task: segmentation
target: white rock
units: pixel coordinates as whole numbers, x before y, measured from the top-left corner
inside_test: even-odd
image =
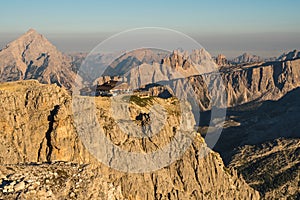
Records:
[[[71,198],[75,197],[75,193],[73,192],[71,192],[70,195]]]
[[[49,197],[53,196],[53,192],[50,190],[46,192],[46,196]]]
[[[30,190],[34,190],[36,188],[32,185],[31,185],[26,189]]]
[[[6,176],[5,175],[1,173],[0,175],[0,179],[6,179]]]
[[[31,190],[26,193],[32,194],[36,194],[36,191],[35,190]]]
[[[14,191],[14,189],[13,188],[9,188],[8,191],[8,193],[13,193]]]
[[[16,181],[14,181],[10,183],[10,186],[14,186],[16,183]]]
[[[16,191],[20,191],[25,189],[25,184],[22,180],[22,182],[20,182],[14,186],[14,190]]]

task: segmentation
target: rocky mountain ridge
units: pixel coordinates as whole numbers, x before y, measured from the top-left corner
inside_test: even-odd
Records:
[[[238,64],[253,63],[257,63],[265,61],[260,57],[256,55],[252,55],[248,53],[245,53],[233,59],[232,61],[234,64]]]
[[[251,66],[247,66],[241,69],[225,71],[219,74],[211,73],[196,76],[192,76],[185,79],[178,79],[168,82],[168,84],[174,91],[178,91],[194,93],[197,97],[199,105],[202,111],[210,110],[213,103],[214,99],[218,100],[219,107],[223,108],[236,106],[255,101],[278,100],[288,92],[300,86],[300,82],[299,78],[300,72],[300,59],[295,59],[297,60],[278,62],[269,62],[258,65]],[[191,88],[191,85],[198,86]],[[221,80],[223,84],[219,84]],[[217,99],[222,97],[224,99]]]
[[[197,199],[213,199],[217,197],[221,199],[259,199],[259,194],[247,185],[236,173],[225,168],[219,154],[210,151],[206,156],[201,157],[202,152],[208,150],[199,133],[190,147],[179,160],[166,167],[154,172],[137,174],[119,172],[100,163],[90,154],[82,144],[73,122],[71,107],[71,98],[65,90],[54,85],[43,85],[35,81],[22,81],[16,82],[0,84],[1,108],[2,116],[0,120],[1,132],[0,137],[1,165],[6,165],[0,167],[1,177],[0,197],[7,199],[17,198],[21,199],[34,197],[38,199],[46,196],[50,199],[69,198],[73,199],[82,197],[90,191],[93,195],[89,194],[83,198],[94,199]],[[170,139],[174,133],[173,127],[178,121],[178,115],[170,113],[165,128],[159,138],[143,141],[124,137],[116,125],[111,115],[106,109],[111,99],[99,96],[96,100],[97,116],[105,130],[111,130],[104,133],[115,143],[128,150],[147,152],[153,150]],[[134,116],[140,112],[150,112],[150,102],[154,101],[165,107],[167,111],[173,112],[176,104],[172,104],[167,100],[156,98],[145,104],[131,103],[131,111]],[[58,161],[62,161],[75,163],[74,165],[63,164],[54,164]],[[80,167],[76,163],[89,164],[91,168]]]
[[[300,52],[297,50],[292,50],[294,51],[287,52],[283,54],[277,58],[277,61],[285,61],[299,59],[300,57]]]

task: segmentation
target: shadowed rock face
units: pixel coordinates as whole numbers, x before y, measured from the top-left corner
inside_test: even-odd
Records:
[[[299,198],[299,184],[300,162],[299,156],[300,148],[299,144],[300,132],[299,118],[300,104],[299,98],[300,96],[300,88],[293,90],[277,101],[254,102],[232,108],[227,111],[227,126],[223,131],[221,136],[218,142],[214,148],[214,150],[220,153],[227,166],[234,167],[239,172],[252,187],[261,192],[262,196],[266,199],[277,199],[281,198],[294,199]]]
[[[230,166],[235,167],[252,187],[261,192],[263,199],[277,199],[281,198],[294,199],[299,199],[300,195],[299,188],[300,178],[299,180],[300,168],[300,140],[297,138],[282,138],[274,140],[257,145],[246,145],[239,148],[233,157]]]
[[[55,83],[60,86],[63,86],[67,88],[71,88],[75,79],[75,73],[71,69],[70,58],[66,57],[55,48],[46,38],[35,31],[36,30],[31,29],[23,35],[16,40],[7,45],[5,48],[0,51],[0,82],[23,80],[32,79],[36,79],[43,83]]]
[[[82,144],[75,128],[71,106],[71,99],[65,90],[53,85],[42,85],[35,81],[23,81],[19,82],[0,84],[1,113],[0,124],[0,163],[9,165],[0,167],[2,185],[0,191],[0,198],[31,198],[34,194],[37,199],[48,195],[54,199],[68,198],[91,199],[206,199],[258,199],[259,195],[242,180],[244,179],[238,177],[235,171],[227,170],[218,154],[211,151],[204,158],[200,155],[208,150],[201,136],[197,135],[192,144],[179,160],[166,167],[154,172],[135,174],[119,172],[100,163],[88,152]],[[110,99],[105,97],[97,97],[96,102],[97,115],[105,134],[112,142],[129,151],[150,152],[167,143],[178,129],[173,129],[180,117],[176,114],[176,103],[169,102],[177,100],[153,98],[140,105],[133,101],[130,108],[133,120],[140,113],[149,113],[151,105],[155,103],[164,107],[169,115],[164,128],[159,136],[148,139],[135,139],[127,138],[118,127],[113,117],[107,109],[109,109]],[[71,169],[69,162],[89,164],[89,168],[75,164]],[[119,121],[125,123],[120,114]],[[47,161],[48,163],[35,163],[38,161]],[[19,163],[24,163],[32,163],[26,166]],[[68,163],[60,163],[54,161],[64,161]]]

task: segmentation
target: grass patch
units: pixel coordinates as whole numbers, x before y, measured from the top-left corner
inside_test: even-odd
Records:
[[[128,96],[124,97],[123,98],[124,101],[124,98],[129,99],[129,102],[135,103],[137,105],[141,107],[144,107],[151,104],[153,99],[155,98],[153,97],[149,97],[141,98],[135,95],[133,95],[129,97]]]

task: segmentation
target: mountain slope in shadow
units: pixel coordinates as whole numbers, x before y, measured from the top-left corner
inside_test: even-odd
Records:
[[[300,88],[296,88],[277,101],[266,101],[261,103],[253,102],[229,109],[227,113],[227,128],[224,128],[221,136],[218,142],[214,148],[214,150],[220,153],[225,163],[231,167],[235,168],[239,174],[242,174],[248,184],[252,187],[260,192],[263,199],[300,199],[299,187],[300,181],[300,126],[299,122],[300,112]]]
[[[285,95],[284,97],[277,101],[267,101],[259,103],[255,102],[248,103],[243,105],[228,109],[227,112],[227,121],[233,121],[240,126],[229,126],[224,128],[220,138],[213,150],[220,152],[225,162],[228,163],[235,149],[241,146],[258,144],[270,141],[280,138],[300,138],[300,126],[299,122],[300,112],[300,88],[297,88]],[[203,115],[209,115],[209,111],[208,113],[203,113]]]

